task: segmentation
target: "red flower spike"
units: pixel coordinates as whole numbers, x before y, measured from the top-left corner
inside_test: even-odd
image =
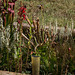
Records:
[[[23,17],[25,21],[25,13],[23,16]]]
[[[24,11],[23,9],[22,13],[26,12]]]
[[[18,14],[21,18],[22,16],[25,21],[25,19],[26,9],[23,5],[19,10]]]
[[[26,8],[23,9],[26,10]]]

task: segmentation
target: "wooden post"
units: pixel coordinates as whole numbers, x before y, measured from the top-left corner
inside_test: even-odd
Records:
[[[31,56],[32,62],[32,75],[39,75],[40,71],[40,57],[38,56]]]

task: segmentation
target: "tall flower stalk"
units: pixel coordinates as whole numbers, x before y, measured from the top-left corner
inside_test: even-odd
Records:
[[[20,61],[19,65],[20,64],[19,68],[19,72],[22,72],[22,52],[21,48],[22,42],[22,21],[25,20],[26,10],[26,6],[21,6],[19,10],[18,15],[19,15],[18,22],[20,25],[20,45],[19,43],[20,49],[20,54],[21,52],[20,56],[20,60],[18,61]]]

